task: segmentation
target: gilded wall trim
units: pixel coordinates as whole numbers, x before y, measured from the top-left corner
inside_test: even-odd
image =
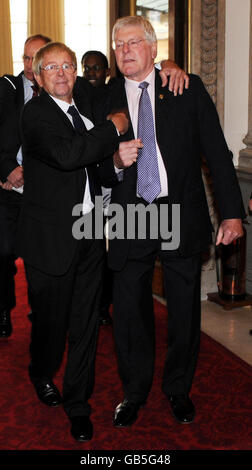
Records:
[[[218,52],[217,48],[218,28],[218,0],[202,0],[201,29],[201,77],[206,87],[214,102],[217,103],[217,60]]]
[[[190,3],[192,7],[191,14],[192,21],[191,28],[191,71],[199,75],[217,108],[220,118],[222,124],[224,120],[224,53],[225,31],[225,0],[194,0]],[[213,244],[203,258],[202,271],[202,299],[207,298],[207,293],[217,291],[217,285],[215,263],[215,249]],[[218,226],[218,218],[216,213],[214,200],[213,187],[207,166],[203,165],[202,170],[202,174],[205,186],[209,209],[211,219],[216,233]]]

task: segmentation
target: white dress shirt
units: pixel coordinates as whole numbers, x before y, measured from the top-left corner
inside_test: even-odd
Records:
[[[68,103],[62,100],[56,98],[50,95],[51,97],[55,102],[67,116],[73,126],[73,120],[71,115],[67,112],[69,108],[69,106],[74,105],[79,113],[87,129],[88,130],[94,127],[93,123],[87,118],[85,116],[81,115],[76,106],[74,102],[74,100],[72,100],[71,104]],[[86,174],[86,181],[84,197],[83,202],[83,214],[87,214],[88,213],[93,209],[94,205],[91,199],[91,198],[88,175],[87,171],[85,168]]]
[[[131,80],[125,77],[125,87],[127,98],[129,112],[135,137],[137,139],[138,116],[139,102],[142,91],[138,85],[144,81],[149,83],[147,90],[149,94],[153,113],[154,128],[155,126],[155,71],[154,66],[152,72],[147,76],[140,82],[133,80]],[[161,187],[161,191],[158,197],[164,197],[168,195],[168,183],[166,170],[163,161],[157,141],[155,139],[159,171]],[[156,136],[156,128],[155,131]]]

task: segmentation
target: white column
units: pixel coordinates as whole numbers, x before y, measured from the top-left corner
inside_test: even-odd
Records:
[[[234,156],[234,164],[238,165],[239,150],[245,147],[243,141],[248,131],[248,101],[249,79],[249,40],[250,18],[250,6],[251,0],[244,0],[240,1],[234,0],[226,0],[226,34],[225,49],[225,98],[224,121],[224,131],[227,142]]]

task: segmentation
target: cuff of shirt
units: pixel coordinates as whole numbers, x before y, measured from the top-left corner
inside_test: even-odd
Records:
[[[114,164],[114,169],[118,179],[118,181],[122,181],[123,179],[123,169],[118,169]]]

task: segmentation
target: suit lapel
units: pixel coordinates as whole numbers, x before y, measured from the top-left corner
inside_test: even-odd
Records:
[[[42,90],[40,95],[40,99],[48,105],[53,108],[60,118],[61,123],[63,120],[64,124],[68,127],[69,131],[70,129],[73,133],[74,132],[74,128],[69,119],[66,115],[57,104],[49,95],[48,93],[43,90]]]
[[[173,157],[175,155],[174,148],[177,144],[174,138],[175,133],[174,130],[175,123],[174,118],[174,111],[176,104],[176,97],[174,97],[173,93],[169,91],[168,86],[162,87],[162,83],[158,71],[156,71],[155,90],[155,113],[156,135],[157,141],[164,164],[166,169],[168,180],[169,194],[172,187],[174,166]]]
[[[175,104],[173,93],[169,91],[168,86],[162,87],[162,83],[158,71],[156,71],[155,86],[155,116],[156,132],[158,144],[162,147],[165,145],[170,136],[172,136],[173,123],[172,114]],[[162,155],[164,153],[161,151]]]
[[[57,122],[55,119],[55,125],[57,125],[59,133],[65,134],[67,130],[73,134],[76,132],[70,120],[58,105],[49,95],[49,94],[42,89],[39,98],[34,99],[41,99],[45,103],[48,108],[48,112],[54,112],[58,117]],[[83,200],[83,196],[85,188],[86,180],[86,172],[84,168],[80,168],[77,175],[78,180],[79,184],[79,196],[80,200]]]

